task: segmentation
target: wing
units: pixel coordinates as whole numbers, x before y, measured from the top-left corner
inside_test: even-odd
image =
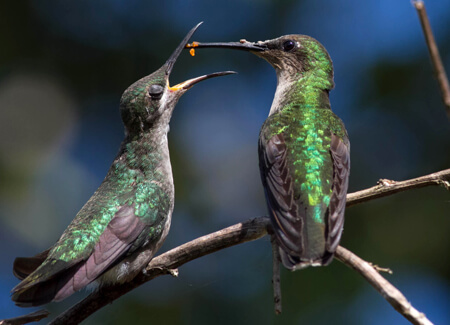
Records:
[[[332,194],[330,199],[328,224],[327,251],[334,253],[340,241],[343,229],[346,200],[350,168],[350,151],[348,141],[347,144],[336,135],[332,133],[330,150],[333,162],[333,181]]]
[[[293,180],[287,164],[287,153],[285,140],[282,134],[278,134],[273,136],[266,142],[261,134],[259,142],[259,162],[262,182],[265,190],[266,199],[274,230],[278,239],[279,244],[284,251],[288,253],[292,252],[296,255],[300,255],[304,248],[301,238],[303,223],[302,218],[296,214],[299,214],[294,198]]]
[[[144,230],[146,226],[134,212],[134,207],[130,205],[125,205],[118,210],[103,232],[100,236],[92,252],[86,260],[75,259],[67,262],[50,258],[28,277],[12,290],[12,299],[20,306],[34,306],[44,304],[54,300],[61,300],[87,285],[99,276],[122,255],[126,254],[132,244]]]
[[[57,293],[54,298],[56,302],[64,299],[93,281],[102,274],[105,270],[122,256],[126,254],[133,243],[144,230],[146,226],[135,213],[133,206],[128,205],[120,208],[102,234],[96,244],[92,253],[89,257],[79,268],[73,276]]]

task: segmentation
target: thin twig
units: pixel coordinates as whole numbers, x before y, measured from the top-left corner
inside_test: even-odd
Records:
[[[335,256],[338,260],[360,273],[395,309],[413,324],[422,325],[432,325],[433,323],[427,319],[425,315],[417,310],[411,305],[403,294],[388,281],[377,272],[372,265],[341,246],[338,246]]]
[[[442,185],[448,190],[450,190],[450,169],[446,169],[438,172],[408,180],[402,181],[380,180],[376,186],[367,189],[352,193],[347,195],[347,207],[374,199],[394,194],[395,193],[417,188],[433,185]]]
[[[271,238],[272,249],[273,265],[273,271],[272,280],[274,299],[274,309],[276,314],[278,315],[282,313],[282,298],[281,291],[280,268],[280,261],[279,246],[278,246],[274,235],[272,235]]]
[[[50,313],[46,310],[39,310],[37,311],[32,313],[17,317],[13,318],[0,320],[0,325],[20,325],[27,324],[33,322],[37,322],[47,317]]]
[[[426,41],[428,49],[431,59],[435,74],[439,84],[443,101],[446,108],[448,118],[450,119],[450,88],[448,79],[439,52],[431,27],[426,10],[424,2],[419,0],[420,1],[413,1],[413,4],[418,14],[419,18]]]
[[[377,265],[370,262],[369,263],[376,271],[380,273],[382,272],[387,273],[391,275],[393,274],[393,271],[389,268],[381,267]]]

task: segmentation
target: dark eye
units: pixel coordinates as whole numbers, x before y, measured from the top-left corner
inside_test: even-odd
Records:
[[[164,90],[162,86],[157,84],[153,84],[155,85],[151,85],[148,91],[149,96],[150,94],[151,99],[153,99],[157,100],[161,98]]]
[[[283,43],[283,50],[287,52],[293,50],[295,46],[295,42],[291,40],[288,40]]]

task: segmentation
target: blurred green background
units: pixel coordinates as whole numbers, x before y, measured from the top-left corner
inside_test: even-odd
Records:
[[[298,33],[312,35],[325,45],[334,61],[336,89],[331,92],[332,108],[346,123],[352,146],[350,192],[375,185],[379,178],[403,180],[450,167],[450,127],[431,68],[419,21],[410,1],[269,1],[236,0],[226,1],[44,1],[2,1],[0,7],[0,236],[2,240],[0,272],[0,319],[31,312],[14,306],[9,297],[10,289],[19,282],[12,275],[11,268],[14,257],[34,255],[54,243],[77,212],[100,184],[118,150],[123,134],[118,108],[121,94],[130,84],[160,67],[189,30],[200,21],[205,21],[192,39],[202,41],[266,40],[285,34]],[[193,59],[186,51],[178,61],[171,76],[172,84],[206,73],[235,69],[239,74],[209,81],[196,86],[181,99],[173,115],[169,137],[176,190],[176,202],[171,231],[162,252],[192,239],[246,219],[267,214],[258,170],[257,141],[260,126],[268,114],[276,85],[275,73],[267,63],[248,53],[212,49],[199,51]],[[283,315],[275,316],[273,312],[271,280],[271,251],[269,238],[234,247],[200,259],[181,267],[179,278],[160,277],[103,309],[88,319],[84,324],[231,324],[407,324],[405,320],[355,272],[336,261],[326,268],[312,268],[296,273],[282,271]],[[450,235],[450,195],[443,188],[432,187],[410,191],[348,208],[342,245],[369,261],[394,270],[387,278],[403,292],[412,304],[437,324],[450,324]],[[428,11],[446,69],[450,72],[450,1],[429,2]],[[53,316],[66,309],[87,294],[82,292],[62,302],[47,305]]]

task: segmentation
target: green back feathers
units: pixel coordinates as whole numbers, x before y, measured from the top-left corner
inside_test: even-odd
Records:
[[[266,133],[265,138],[269,139],[278,134],[283,134],[288,148],[289,165],[293,166],[295,175],[294,196],[299,197],[301,193],[307,193],[307,197],[303,199],[308,205],[322,207],[314,211],[314,220],[322,222],[323,214],[321,210],[327,207],[329,203],[331,191],[331,183],[332,167],[331,158],[329,153],[331,140],[331,133],[335,134],[342,139],[346,137],[346,131],[342,122],[331,110],[318,108],[311,109],[298,103],[292,103],[278,114],[274,114],[267,119],[263,127]]]

